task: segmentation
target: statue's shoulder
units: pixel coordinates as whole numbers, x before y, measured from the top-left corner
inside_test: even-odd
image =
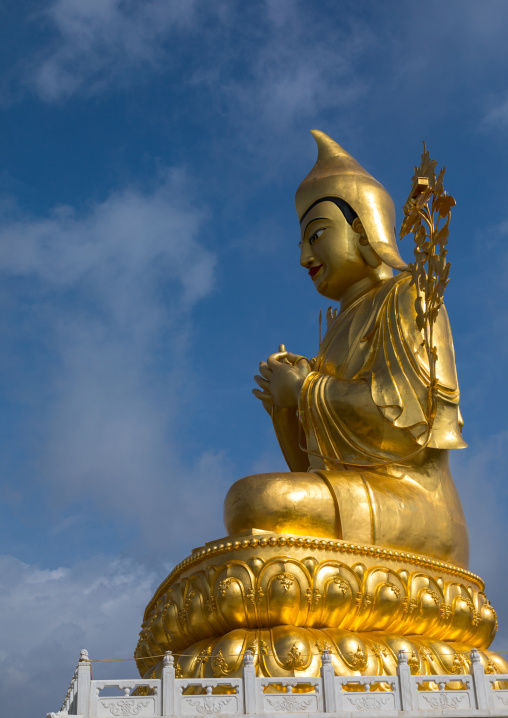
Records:
[[[423,335],[417,325],[417,314],[416,309],[417,291],[410,272],[403,271],[383,282],[378,288],[372,302],[373,310],[372,316],[373,326],[379,329],[384,325],[390,336],[396,334],[404,338],[410,347],[412,352],[422,353],[422,361],[424,352],[421,344]],[[435,338],[438,343],[446,345],[447,351],[452,346],[451,331],[445,306],[443,304],[440,309],[435,327]]]
[[[395,311],[396,314],[402,313],[407,316],[417,315],[414,306],[416,295],[416,290],[414,286],[411,282],[411,276],[409,272],[400,272],[394,276],[380,283],[376,289],[372,302],[377,312]]]
[[[381,331],[386,338],[394,332],[401,335],[407,331],[413,333],[413,327],[416,328],[416,312],[414,306],[416,296],[409,272],[401,272],[396,275],[378,283],[363,299],[357,306],[356,313],[351,325],[353,335],[357,329],[362,333],[363,341],[376,343]]]
[[[418,296],[416,287],[409,272],[405,271],[388,280],[386,290],[386,297],[393,297],[394,310],[396,314],[403,326],[405,331],[411,333],[416,332],[419,337],[421,333],[416,324],[416,318],[417,314],[415,305]],[[441,303],[435,326],[437,335],[451,335],[451,331],[447,312],[444,303]]]
[[[376,301],[387,308],[391,307],[395,315],[401,319],[405,324],[407,328],[413,329],[416,325],[416,310],[415,303],[417,299],[417,290],[409,271],[403,271],[385,281],[379,290],[376,296]],[[444,305],[442,303],[438,317],[447,322],[447,313]]]
[[[416,298],[416,289],[414,285],[411,281],[412,277],[409,271],[403,271],[398,273],[386,281],[385,285],[385,290],[387,294],[394,293],[406,300],[412,297]]]
[[[417,297],[417,291],[409,272],[402,272],[387,281],[381,291],[384,295],[383,310],[378,313],[378,326],[385,325],[385,336],[391,336],[394,341],[401,341],[416,364],[421,367],[425,375],[428,373],[428,359],[423,340],[423,335],[416,322],[417,314],[415,304]],[[433,337],[439,360],[437,366],[437,374],[440,386],[447,387],[451,391],[458,391],[458,385],[455,362],[452,333],[446,307],[442,303],[434,327]]]

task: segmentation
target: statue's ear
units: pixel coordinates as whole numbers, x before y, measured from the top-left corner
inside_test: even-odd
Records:
[[[360,219],[357,216],[352,223],[352,229],[359,235],[358,242],[358,249],[363,259],[369,267],[376,268],[382,263],[381,259],[372,247],[369,241],[362,223]]]

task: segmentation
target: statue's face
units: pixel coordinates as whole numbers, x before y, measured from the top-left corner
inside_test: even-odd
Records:
[[[305,217],[301,225],[301,265],[308,269],[311,278],[318,292],[324,296],[339,302],[350,287],[368,275],[368,268],[362,258],[358,249],[359,236],[348,223],[341,211],[333,202],[324,201],[315,205]]]

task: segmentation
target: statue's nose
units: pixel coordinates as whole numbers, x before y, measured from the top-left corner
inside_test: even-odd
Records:
[[[314,260],[313,254],[312,254],[310,245],[307,243],[303,243],[301,249],[300,263],[302,267],[308,268],[311,266]]]

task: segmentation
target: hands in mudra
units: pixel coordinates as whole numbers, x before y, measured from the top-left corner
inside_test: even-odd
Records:
[[[279,345],[279,351],[269,356],[266,362],[260,362],[259,367],[260,375],[256,375],[254,378],[260,389],[253,389],[254,396],[261,400],[266,411],[271,414],[274,407],[289,408],[297,408],[301,389],[306,377],[312,370],[309,361],[304,357],[286,351],[284,345]]]

